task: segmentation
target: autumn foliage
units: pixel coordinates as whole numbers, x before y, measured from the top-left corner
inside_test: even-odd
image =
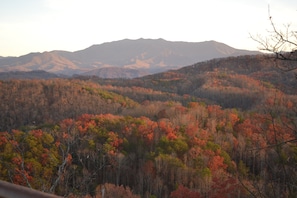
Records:
[[[32,94],[40,104],[45,105],[44,113],[38,103],[31,103],[34,99],[16,97],[15,102],[21,109],[13,108],[13,104],[0,104],[8,108],[6,112],[7,118],[2,115],[0,138],[0,179],[66,197],[102,197],[102,188],[106,197],[149,197],[194,198],[205,197],[209,198],[240,197],[292,197],[297,193],[296,166],[297,161],[296,128],[296,98],[287,96],[281,92],[267,93],[267,97],[258,108],[248,111],[224,108],[219,105],[192,101],[186,104],[174,101],[147,101],[136,103],[127,98],[101,89],[100,85],[75,80],[70,82],[61,80],[53,81],[43,81],[37,86],[34,81],[23,82],[28,86],[36,87],[39,94],[48,94],[46,98]],[[22,82],[16,81],[11,84],[4,82],[0,85],[24,93],[20,89]],[[134,87],[129,89],[158,94],[152,90]],[[71,89],[72,94],[68,95],[61,90]],[[193,100],[188,95],[181,97],[185,100]],[[5,92],[14,96],[15,92]],[[108,89],[117,89],[110,85]],[[22,109],[28,120],[21,113]]]

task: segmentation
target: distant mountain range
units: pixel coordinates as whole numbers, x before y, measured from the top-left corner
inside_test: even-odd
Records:
[[[160,39],[141,39],[133,40],[126,39],[92,46],[83,50],[73,52],[61,51],[55,51],[39,53],[32,53],[18,57],[0,57],[0,72],[24,71],[26,72],[40,70],[56,74],[61,74],[70,76],[74,74],[85,75],[95,75],[104,78],[133,78],[179,68],[199,62],[216,58],[235,56],[259,54],[259,52],[255,51],[242,50],[233,48],[225,44],[214,41],[196,42],[173,42]]]

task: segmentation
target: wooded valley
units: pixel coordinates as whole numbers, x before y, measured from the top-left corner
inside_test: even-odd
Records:
[[[0,81],[0,179],[39,190],[67,197],[102,197],[102,188],[106,197],[143,197],[147,198],[160,197],[180,198],[185,197],[225,198],[232,197],[297,197],[297,106],[297,81],[292,72],[282,73],[267,56],[255,55],[216,59],[199,63],[180,69],[133,79],[104,79],[93,76],[77,76],[67,79],[60,78],[24,80],[14,79]]]

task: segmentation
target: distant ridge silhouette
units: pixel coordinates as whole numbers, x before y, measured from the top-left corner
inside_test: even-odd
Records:
[[[61,51],[55,51],[39,53],[32,53],[18,57],[0,57],[0,72],[19,71],[27,71],[42,70],[52,73],[70,75],[77,74],[88,75],[92,74],[107,78],[119,77],[128,78],[138,77],[147,74],[152,74],[172,69],[178,68],[199,62],[215,58],[220,58],[234,56],[258,54],[260,52],[235,49],[225,44],[214,41],[194,42],[177,42],[167,41],[163,39],[141,39],[135,40],[127,39],[105,43],[98,45],[93,45],[83,50],[73,52]],[[103,68],[110,68],[108,69],[100,70]]]

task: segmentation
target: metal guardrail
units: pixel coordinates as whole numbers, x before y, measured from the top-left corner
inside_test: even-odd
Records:
[[[32,189],[22,186],[10,183],[3,181],[0,180],[0,198],[58,198],[60,197],[52,194],[50,194],[46,193]]]

